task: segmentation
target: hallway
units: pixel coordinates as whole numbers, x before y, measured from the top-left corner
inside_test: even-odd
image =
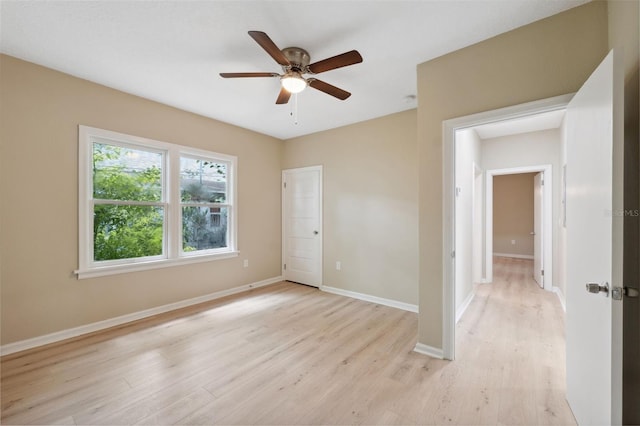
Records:
[[[458,424],[491,424],[497,421],[503,424],[576,424],[565,398],[565,355],[564,314],[556,294],[541,289],[532,278],[533,261],[513,258],[494,257],[494,283],[475,285],[476,294],[474,299],[457,326],[456,356],[462,375],[471,377],[466,383],[476,382],[480,389],[468,389],[466,406],[476,405],[476,418],[459,419]]]

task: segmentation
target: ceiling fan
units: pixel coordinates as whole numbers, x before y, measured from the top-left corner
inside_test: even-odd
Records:
[[[285,104],[289,101],[291,94],[300,92],[308,86],[342,100],[348,99],[351,93],[312,77],[306,78],[302,75],[309,74],[315,75],[327,71],[363,62],[361,55],[355,49],[338,55],[310,64],[310,54],[305,50],[298,47],[288,47],[284,49],[279,49],[266,33],[259,31],[249,31],[248,33],[282,68],[284,74],[265,72],[219,73],[222,78],[271,77],[279,77],[281,82],[281,89],[275,104]]]

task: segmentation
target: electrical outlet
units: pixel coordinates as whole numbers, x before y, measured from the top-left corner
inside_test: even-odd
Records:
[[[511,244],[514,245],[516,244],[516,240],[511,240]]]
[[[336,270],[340,271],[341,269],[341,263],[340,261],[336,261]]]
[[[246,268],[249,266],[249,260],[247,259],[245,259],[243,263],[243,267]]]

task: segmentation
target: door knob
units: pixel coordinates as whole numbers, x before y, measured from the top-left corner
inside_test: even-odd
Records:
[[[586,286],[586,290],[590,293],[598,293],[603,292],[608,298],[609,294],[609,287],[608,283],[603,284],[605,285],[601,285],[598,283],[587,283]]]
[[[314,235],[317,235],[319,232],[316,230],[313,231]]]

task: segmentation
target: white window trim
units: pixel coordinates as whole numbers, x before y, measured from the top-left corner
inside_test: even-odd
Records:
[[[237,257],[239,253],[237,246],[237,157],[115,132],[86,126],[79,125],[79,183],[78,187],[79,227],[79,268],[74,272],[79,279],[183,265]],[[163,183],[165,187],[165,222],[163,244],[163,255],[151,257],[133,259],[122,262],[93,262],[92,185],[92,147],[94,138],[105,139],[110,143],[139,146],[146,149],[165,152],[165,161],[163,173]],[[228,214],[230,225],[228,229],[228,248],[204,250],[200,253],[183,253],[181,243],[181,207],[179,179],[174,177],[180,174],[180,155],[201,157],[223,161],[229,164],[227,172],[227,199],[223,206],[228,208]]]

